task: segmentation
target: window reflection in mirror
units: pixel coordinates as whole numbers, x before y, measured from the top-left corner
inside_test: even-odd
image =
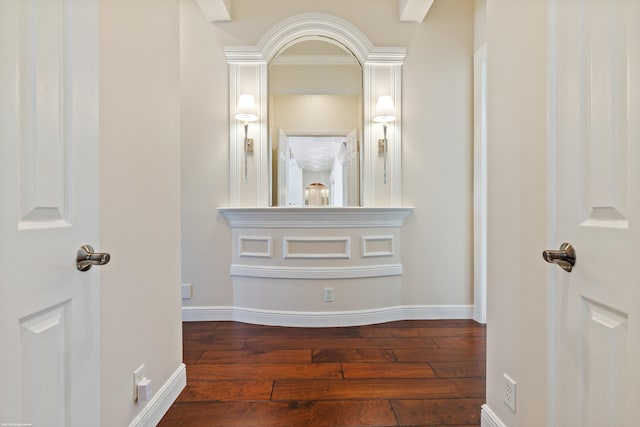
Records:
[[[329,206],[336,207],[361,205],[361,163],[362,157],[360,140],[362,133],[362,69],[355,57],[343,47],[327,40],[304,40],[292,45],[278,54],[271,63],[269,69],[269,122],[272,162],[272,206]],[[327,188],[324,203],[318,204],[306,197],[310,184],[321,183]]]

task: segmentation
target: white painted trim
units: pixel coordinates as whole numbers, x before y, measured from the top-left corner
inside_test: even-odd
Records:
[[[231,21],[231,6],[230,4],[231,0],[196,0],[201,10],[208,21],[212,22]]]
[[[295,237],[285,236],[283,239],[283,259],[351,259],[351,240],[349,236],[341,237],[313,237],[307,236]],[[317,253],[296,253],[290,251],[290,242],[303,243],[344,243],[344,251],[341,253],[325,253],[321,252]]]
[[[149,427],[156,426],[172,405],[186,385],[186,368],[184,363],[181,363],[176,370],[151,399],[129,425],[129,427]]]
[[[275,279],[350,279],[393,276],[403,275],[403,268],[402,264],[395,264],[364,266],[334,267],[298,267],[264,266],[232,264],[230,270],[230,275],[238,277],[272,278]]]
[[[428,14],[435,0],[399,0],[399,13],[401,22],[409,22],[422,23]]]
[[[242,235],[238,237],[238,253],[239,257],[269,258],[272,258],[273,236],[258,236]],[[247,252],[243,251],[243,241],[250,241],[267,242],[267,248],[266,252]]]
[[[286,66],[296,66],[303,65],[307,66],[312,65],[318,65],[325,66],[329,65],[334,66],[344,66],[361,68],[355,62],[353,57],[349,55],[298,55],[282,53],[272,60],[271,65]]]
[[[490,408],[487,404],[483,404],[481,411],[481,427],[507,427],[507,425],[502,422],[499,418]]]
[[[229,306],[183,307],[183,321],[235,321],[256,324],[276,326],[305,327],[331,327],[363,325],[405,320],[472,319],[473,307],[466,305],[443,305],[441,306],[402,306],[375,308],[367,310],[327,312],[296,312],[265,310]]]
[[[486,323],[487,289],[487,241],[488,237],[487,230],[487,196],[488,192],[487,185],[488,180],[487,175],[488,170],[487,161],[487,56],[487,45],[485,42],[474,54],[474,308],[474,319],[481,323]]]
[[[303,208],[277,207],[265,208],[219,207],[218,211],[226,218],[230,228],[364,228],[389,227],[400,227],[408,215],[413,212],[414,207],[382,208],[367,208],[351,207],[329,208]]]
[[[368,236],[361,236],[361,258],[376,257],[382,257],[395,256],[395,237],[392,235],[372,235]],[[375,252],[369,251],[368,252],[367,245],[368,241],[389,241],[391,247],[390,251]]]

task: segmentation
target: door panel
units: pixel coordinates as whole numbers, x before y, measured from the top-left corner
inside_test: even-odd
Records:
[[[97,0],[7,0],[0,2],[0,164],[3,176],[0,182],[0,340],[2,347],[0,354],[0,423],[51,426],[98,426],[100,417],[99,380],[99,292],[97,271],[79,272],[75,264],[76,251],[83,244],[98,245],[98,78]]]
[[[67,403],[69,386],[69,353],[69,338],[67,333],[68,303],[63,303],[19,320],[21,346],[20,350],[22,367],[21,377],[24,419],[28,419],[33,425],[50,425],[61,426],[68,425]]]
[[[640,395],[634,385],[640,380],[638,364],[633,362],[640,353],[640,265],[636,258],[640,251],[640,235],[637,230],[640,219],[640,157],[637,118],[640,113],[638,95],[640,38],[635,23],[640,16],[638,2],[630,0],[555,0],[550,3],[550,84],[549,99],[550,119],[551,211],[550,222],[553,238],[550,244],[556,248],[563,242],[571,242],[576,249],[577,261],[573,272],[567,273],[555,266],[550,304],[555,336],[551,336],[552,366],[550,372],[552,420],[554,426],[632,426],[640,414],[636,403]]]

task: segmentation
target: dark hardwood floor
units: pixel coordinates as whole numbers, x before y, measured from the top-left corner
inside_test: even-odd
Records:
[[[184,360],[187,366],[187,386],[160,423],[160,427],[197,426],[287,427],[310,426],[454,426],[463,427],[480,425],[480,407],[485,401],[485,354],[486,328],[471,320],[444,320],[440,321],[404,321],[356,327],[328,328],[290,328],[261,326],[230,322],[204,322],[184,323]]]

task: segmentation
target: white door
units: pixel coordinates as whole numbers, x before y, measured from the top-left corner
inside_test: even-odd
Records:
[[[0,210],[0,425],[65,426],[99,426],[99,299],[98,267],[84,273],[77,270],[75,259],[78,248],[84,244],[98,245],[98,156],[97,5],[95,0],[1,0],[0,5]]]
[[[556,249],[564,241],[575,246],[577,261],[572,273],[566,272],[555,266],[550,267],[551,280],[549,313],[554,334],[550,336],[551,366],[550,424],[558,427],[575,426],[636,426],[640,417],[640,235],[640,25],[640,3],[636,0],[552,0],[549,4],[550,48],[549,91],[551,198],[551,249]]]

